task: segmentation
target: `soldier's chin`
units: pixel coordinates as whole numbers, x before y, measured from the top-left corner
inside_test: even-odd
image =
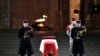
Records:
[[[28,26],[23,26],[26,27]]]

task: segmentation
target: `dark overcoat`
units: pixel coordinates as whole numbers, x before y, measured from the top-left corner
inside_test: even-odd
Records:
[[[84,45],[83,41],[85,36],[85,32],[81,33],[83,34],[78,34],[78,32],[84,30],[84,28],[80,27],[74,27],[73,29],[72,27],[71,36],[73,38],[73,42],[72,53],[75,54],[81,53],[82,55],[84,52]],[[77,36],[81,38],[80,39],[76,39]]]
[[[21,27],[19,30],[18,36],[20,39],[20,43],[19,47],[18,54],[26,54],[26,50],[28,54],[33,54],[33,51],[31,43],[31,39],[33,36],[33,32],[29,32],[26,34],[30,36],[29,37],[25,39],[24,36],[26,31],[28,31],[32,29],[33,28],[27,27]]]

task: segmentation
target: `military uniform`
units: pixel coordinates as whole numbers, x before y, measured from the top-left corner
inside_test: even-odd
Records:
[[[20,43],[18,53],[19,54],[22,56],[24,56],[26,53],[27,50],[28,56],[32,56],[30,55],[33,54],[33,51],[31,43],[31,39],[33,36],[33,31],[32,27],[29,26],[25,27],[24,26],[19,29],[18,38],[20,38]]]
[[[73,38],[73,42],[72,53],[75,55],[73,56],[77,56],[77,54],[81,54],[79,55],[82,56],[84,52],[84,45],[83,41],[85,37],[86,31],[86,29],[85,28],[81,26],[82,27],[76,27],[72,28],[71,33],[71,37]]]
[[[71,29],[75,27],[76,21],[76,19],[74,18],[72,18],[72,23],[70,25],[66,26],[66,34],[69,38],[69,50],[70,56],[72,56],[72,52],[73,40],[71,36]]]

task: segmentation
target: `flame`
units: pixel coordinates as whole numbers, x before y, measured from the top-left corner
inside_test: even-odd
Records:
[[[38,24],[37,26],[44,27],[44,24],[42,23]]]

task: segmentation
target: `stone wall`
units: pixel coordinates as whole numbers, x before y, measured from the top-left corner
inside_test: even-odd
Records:
[[[28,19],[29,21],[30,26],[32,23],[33,25],[33,23],[36,19],[41,18],[43,14],[47,15],[49,17],[46,20],[46,25],[47,25],[51,28],[57,30],[61,29],[65,29],[66,25],[70,24],[70,15],[69,11],[70,13],[69,5],[70,1],[68,0],[0,0],[0,28],[11,29],[17,29],[22,25],[22,21],[25,19]],[[90,7],[93,2],[94,4],[94,0],[84,0],[84,18],[86,25],[88,28],[92,28],[92,25],[97,28],[100,28],[100,11],[99,14],[91,15],[89,11],[90,11]],[[100,4],[100,0],[97,0],[97,3]],[[91,22],[92,21],[94,22]]]
[[[9,7],[10,3],[9,5],[9,0],[0,0],[0,29],[3,28],[4,29],[8,29],[10,24],[9,23]]]

